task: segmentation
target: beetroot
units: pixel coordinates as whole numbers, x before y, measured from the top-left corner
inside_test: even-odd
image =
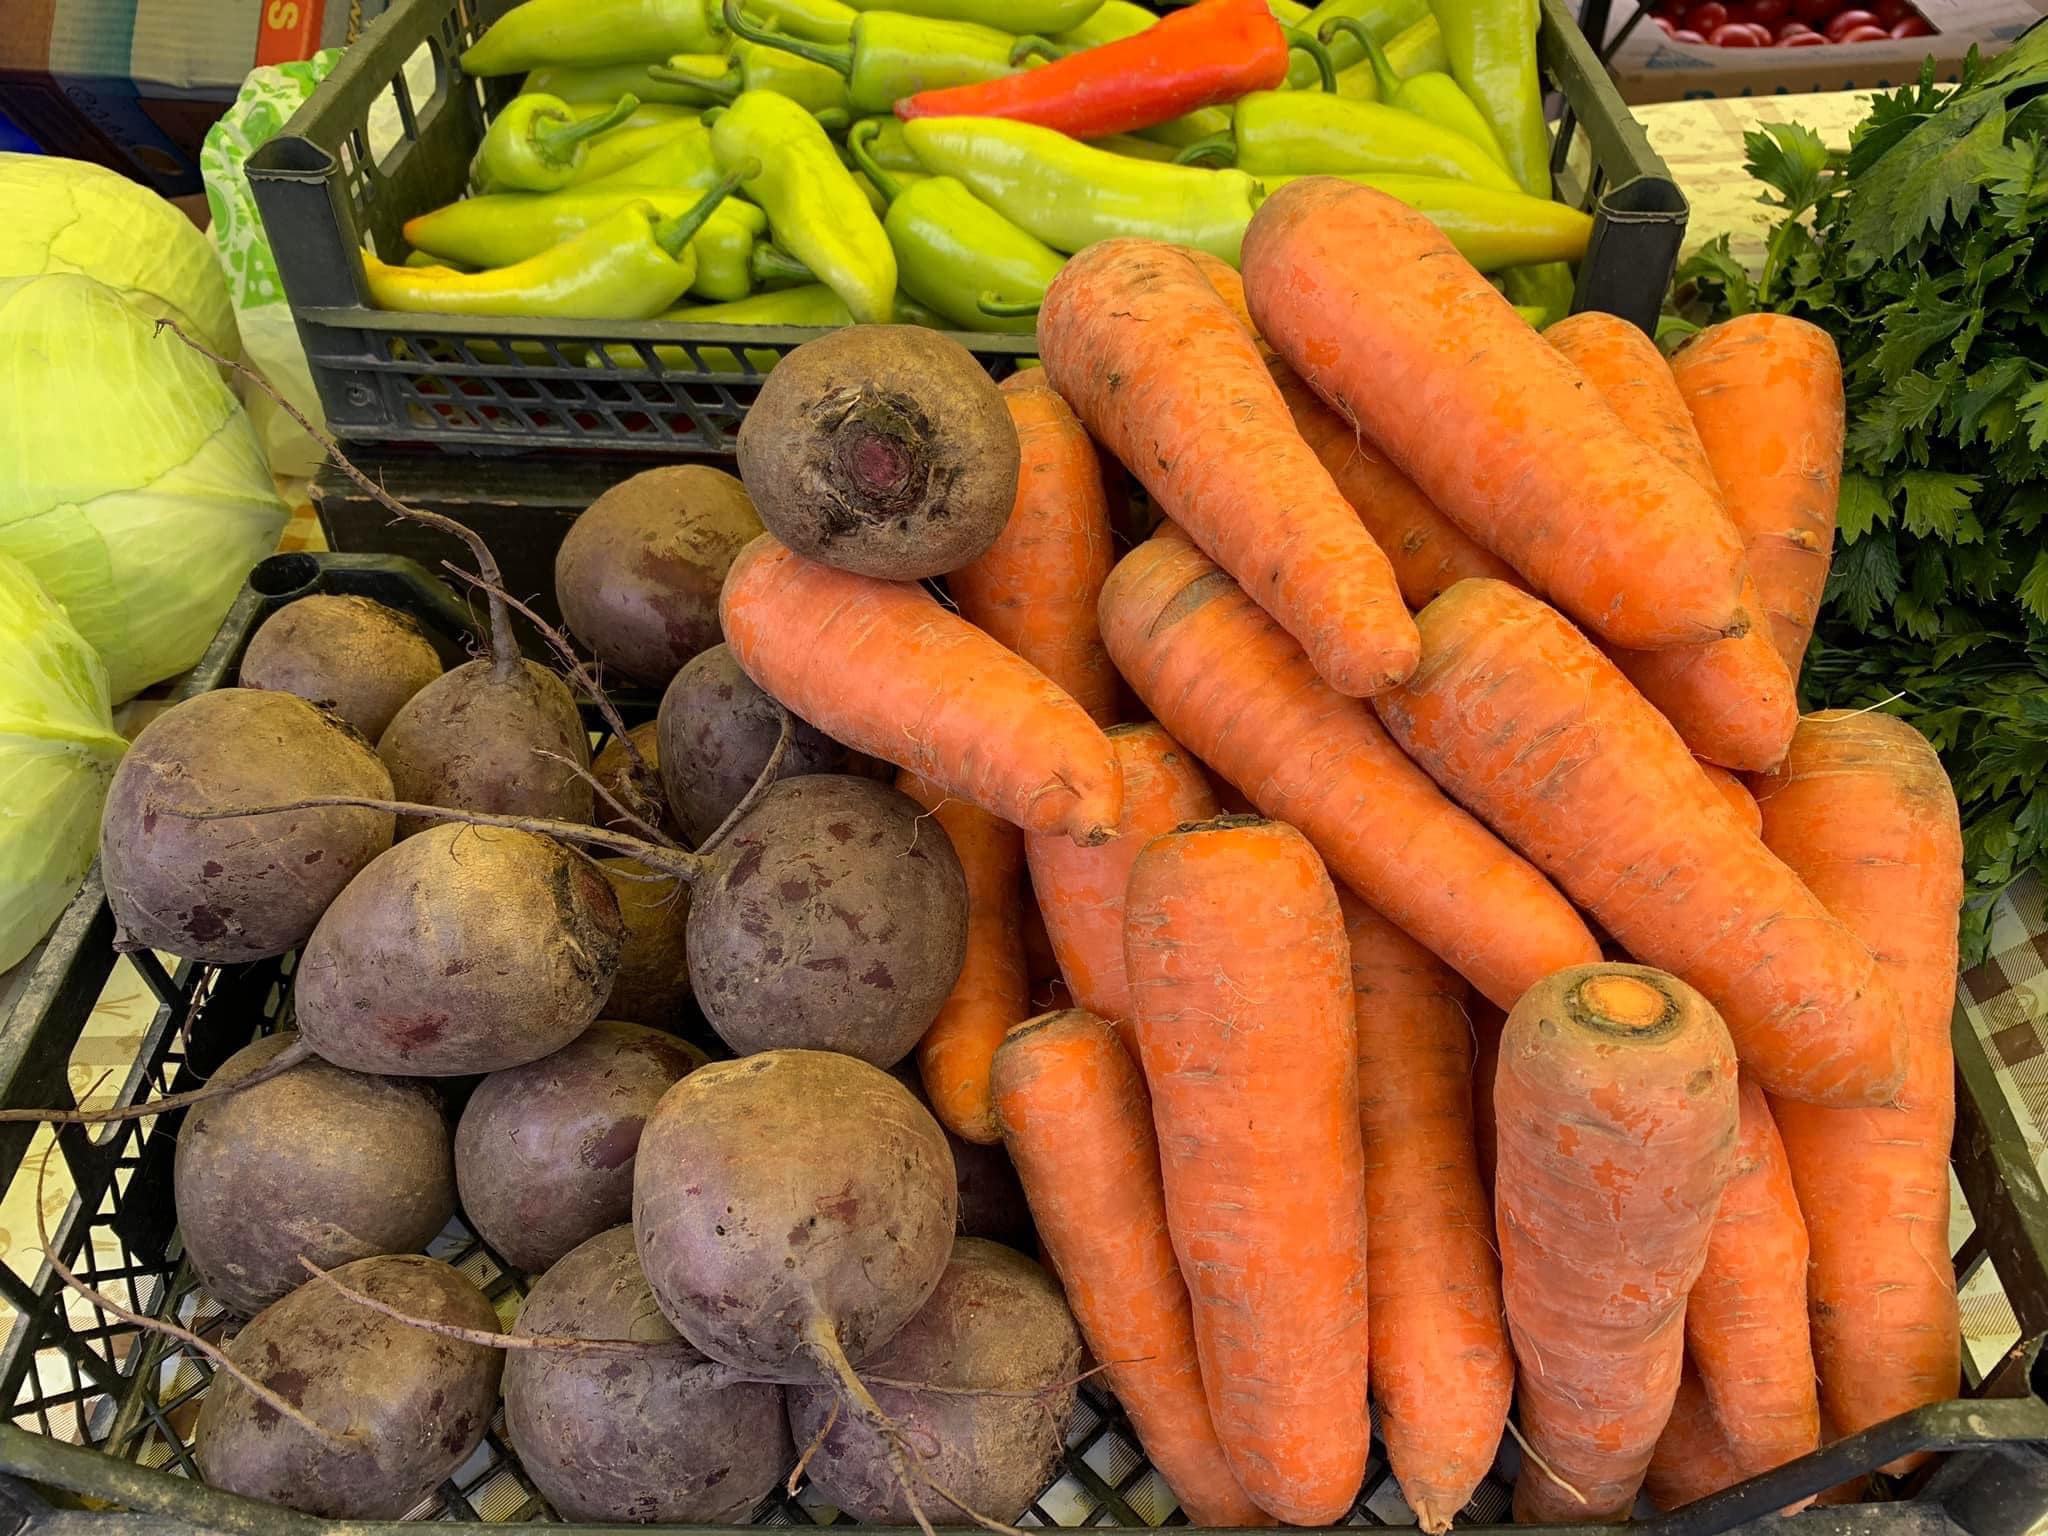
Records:
[[[505,1431],[527,1474],[563,1519],[594,1522],[724,1523],[738,1521],[780,1481],[793,1460],[781,1388],[772,1384],[694,1385],[687,1374],[706,1362],[662,1317],[640,1268],[631,1227],[622,1225],[588,1240],[557,1262],[531,1289],[514,1332],[544,1336],[644,1340],[651,1346],[645,1354],[514,1351],[504,1371]]]
[[[1054,1280],[1032,1260],[996,1243],[959,1238],[941,1280],[926,1304],[889,1342],[861,1363],[868,1376],[925,1384],[931,1391],[877,1383],[873,1397],[921,1455],[917,1471],[971,1509],[1007,1522],[1019,1516],[1053,1478],[1075,1402],[1075,1383],[1082,1347],[1079,1331]],[[829,1430],[825,1428],[837,1394],[831,1387],[793,1387],[788,1391],[791,1428],[798,1444],[823,1436],[808,1469],[812,1482],[839,1508],[863,1521],[909,1526],[914,1517],[882,1436],[859,1417],[840,1411]],[[918,1498],[934,1524],[973,1524],[968,1514],[929,1492]]]
[[[704,1061],[701,1053],[672,1036],[634,1024],[601,1021],[560,1049],[539,1060],[493,1073],[474,1091],[463,1113],[455,1139],[455,1168],[464,1211],[475,1231],[515,1268],[537,1275],[585,1240],[628,1219],[631,1212],[634,1156],[645,1121],[671,1086]]]
[[[423,1084],[355,1073],[312,1058],[259,1085],[193,1105],[178,1135],[174,1167],[176,1207],[185,1250],[208,1292],[233,1311],[250,1316],[307,1281],[302,1256],[326,1270],[361,1258],[420,1250],[437,1235],[454,1212],[456,1188],[448,1128],[437,1096]],[[234,1055],[213,1075],[216,1083],[234,1082],[269,1063],[294,1042],[287,1035],[261,1038]]]
[[[265,620],[250,641],[238,671],[241,687],[290,692],[338,715],[373,742],[382,734],[399,708],[443,671],[439,653],[409,616],[366,598],[317,594],[289,603]]]
[[[605,858],[597,861],[616,897],[624,927],[624,940],[606,1010],[610,1017],[672,1031],[684,1022],[691,991],[687,954],[687,928],[691,888],[676,876],[646,878],[657,873],[629,858]]]
[[[634,476],[604,493],[570,526],[555,561],[555,594],[570,631],[609,666],[656,687],[665,684],[687,660],[720,639],[718,600],[725,575],[739,549],[763,530],[742,483],[724,471],[695,465],[659,467]]]
[[[671,839],[681,839],[682,831],[669,809],[659,769],[659,722],[651,720],[631,729],[627,738],[612,735],[592,762],[592,775],[624,806]],[[600,797],[597,807],[597,825],[634,831],[638,830]]]
[[[393,1520],[407,1513],[468,1458],[489,1427],[502,1367],[500,1350],[416,1329],[359,1304],[326,1282],[313,1279],[266,1309],[234,1338],[227,1352],[236,1365],[330,1433],[320,1436],[283,1415],[224,1372],[217,1375],[202,1401],[194,1436],[194,1454],[209,1485],[324,1517]],[[365,1258],[334,1271],[335,1279],[411,1316],[474,1330],[499,1332],[497,1315],[481,1292],[453,1268],[422,1255]]]
[[[956,853],[937,823],[923,824],[917,803],[889,785],[843,775],[811,775],[775,783],[737,825],[693,890],[688,932],[689,970],[698,1004],[717,1032],[738,1053],[777,1048],[836,1050],[886,1068],[913,1049],[947,999],[965,958],[966,884]]]
[[[203,821],[182,814],[281,804],[316,794],[389,798],[392,780],[365,741],[343,721],[288,693],[224,688],[176,704],[143,729],[113,776],[103,813],[100,844],[102,877],[116,924],[117,948],[162,950],[193,960],[229,965],[277,955],[301,945],[344,885],[392,843],[393,817],[359,808],[321,807]]]
[[[296,977],[297,1020],[304,1042],[327,1061],[359,1071],[418,1076],[468,1075],[517,1065],[559,1050],[596,1020],[610,989],[624,930],[610,886],[591,861],[545,836],[444,822],[398,844],[372,863],[333,903],[306,945]]]

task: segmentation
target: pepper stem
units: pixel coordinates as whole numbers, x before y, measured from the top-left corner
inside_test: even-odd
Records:
[[[833,107],[820,110],[812,114],[815,121],[828,135],[846,132],[851,122],[850,114],[844,109]]]
[[[746,180],[761,173],[759,160],[750,158],[711,189],[690,209],[654,226],[651,237],[672,258],[680,259],[684,249],[716,208]]]
[[[1172,163],[1182,165],[1196,165],[1213,164],[1228,166],[1236,164],[1237,152],[1234,130],[1227,130],[1196,141],[1188,145],[1173,157]]]
[[[778,282],[813,283],[817,281],[815,274],[799,260],[772,244],[757,243],[750,254],[749,265],[749,276],[753,285],[759,287]]]
[[[872,120],[864,120],[853,128],[847,139],[847,148],[858,169],[869,179],[881,196],[885,205],[892,205],[901,194],[901,186],[873,157],[867,148],[882,132],[882,123]]]
[[[982,314],[996,318],[1036,317],[1042,308],[1042,297],[1028,300],[1005,300],[991,290],[978,294],[977,307]]]
[[[646,73],[654,81],[698,92],[710,100],[722,104],[728,104],[744,89],[742,68],[737,59],[722,59],[723,69],[719,75],[707,75],[676,63],[677,58],[697,57],[690,55],[677,55],[666,64],[648,66]]]
[[[1063,48],[1044,37],[1036,35],[1020,36],[1010,51],[1008,62],[1012,68],[1021,67],[1028,58],[1036,57],[1049,61],[1055,61],[1066,56],[1069,50]]]
[[[1381,46],[1358,19],[1350,17],[1337,17],[1325,24],[1319,31],[1320,40],[1327,46],[1338,33],[1348,33],[1362,45],[1370,62],[1381,100],[1390,104],[1402,81]]]
[[[832,69],[849,78],[853,72],[854,45],[825,44],[766,29],[743,14],[741,0],[723,0],[723,19],[728,30],[741,39],[774,48]]]
[[[630,92],[625,94],[606,112],[583,120],[558,125],[539,119],[533,130],[535,141],[545,157],[559,162],[572,159],[575,148],[580,144],[615,129],[628,120],[639,109],[640,99]]]
[[[1336,72],[1333,60],[1324,45],[1328,38],[1321,41],[1295,33],[1288,38],[1288,48],[1290,52],[1298,51],[1309,57],[1315,66],[1318,76],[1319,88],[1326,93],[1334,93],[1336,89]],[[1332,26],[1340,24],[1333,21]],[[1322,30],[1329,31],[1327,26]]]

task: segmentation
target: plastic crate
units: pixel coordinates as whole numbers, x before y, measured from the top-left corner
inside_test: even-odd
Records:
[[[2024,1338],[1970,1398],[1905,1415],[1722,1494],[1633,1527],[1592,1527],[1603,1535],[1715,1536],[1921,1448],[1955,1452],[1904,1501],[1816,1508],[1781,1523],[1792,1536],[2022,1536],[2048,1518],[2048,1368],[2039,1359],[2048,1324],[2048,1204],[1974,1032],[1958,1019],[1959,1123],[1954,1160],[1978,1227],[1958,1266],[1966,1275],[1988,1259],[2004,1282]],[[31,1285],[0,1265],[0,1286],[19,1314],[0,1354],[0,1509],[14,1515],[14,1530],[52,1536],[84,1519],[106,1533],[219,1531],[241,1536],[349,1536],[372,1527],[312,1519],[203,1487],[188,1441],[211,1368],[198,1354],[73,1297],[45,1264]],[[181,1114],[62,1132],[57,1141],[79,1191],[51,1235],[68,1266],[135,1313],[175,1319],[218,1340],[232,1325],[182,1262],[172,1201],[172,1155]],[[186,963],[168,972],[151,954],[132,957],[159,1003],[118,1101],[129,1105],[195,1086],[250,1038],[289,1023],[291,958],[223,969]],[[0,1103],[11,1108],[69,1104],[65,1066],[114,964],[112,923],[95,870],[55,930],[0,1032]],[[418,564],[390,557],[291,554],[261,564],[180,697],[229,684],[256,625],[285,601],[315,591],[366,595],[417,615],[453,660],[465,653],[465,609]],[[1110,1396],[1085,1383],[1061,1473],[1024,1518],[1024,1524],[1134,1528],[1181,1521],[1170,1495]],[[412,1518],[493,1521],[553,1520],[495,1427],[478,1451]],[[456,1223],[434,1249],[499,1299],[525,1282]],[[1411,1524],[1377,1441],[1349,1525]],[[802,1492],[763,1499],[755,1524],[837,1523],[843,1518]],[[1509,1481],[1499,1474],[1482,1484],[1459,1527],[1483,1532],[1507,1519]],[[0,1188],[19,1172],[33,1127],[0,1124]]]
[[[509,98],[513,80],[476,81],[460,74],[454,59],[508,0],[396,0],[275,139],[251,156],[248,173],[330,426],[343,441],[418,442],[513,452],[545,448],[728,456],[767,365],[821,332],[815,329],[465,318],[384,312],[369,307],[358,252],[367,246],[390,260],[402,256],[404,220],[459,197],[490,112]],[[1651,329],[1671,278],[1686,223],[1687,205],[1561,0],[1542,0],[1541,59],[1549,83],[1566,104],[1555,159],[1561,169],[1580,129],[1594,170],[1587,186],[1561,186],[1558,194],[1595,213],[1595,226],[1579,275],[1574,308],[1610,311]],[[999,378],[1034,350],[1031,337],[962,334],[958,338]],[[398,127],[395,145],[373,144],[371,124],[379,107]],[[726,368],[713,367],[709,347],[727,349]]]

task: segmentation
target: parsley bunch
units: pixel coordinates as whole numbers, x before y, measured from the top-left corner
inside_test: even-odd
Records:
[[[1844,362],[1848,419],[1835,560],[1803,681],[1808,707],[1883,705],[1918,726],[1942,753],[1963,808],[1969,895],[1962,931],[1967,959],[1982,957],[1990,900],[2030,867],[2048,878],[2048,252],[2048,26],[2039,26],[1987,66],[1973,54],[1956,89],[1936,88],[1929,67],[1919,84],[1876,99],[1845,157],[1832,156],[1807,128],[1777,123],[1747,136],[1748,170],[1776,192],[1763,200],[1783,209],[1755,278],[1731,257],[1725,236],[1690,259],[1678,276],[1689,314],[1704,318],[1766,309],[1796,314],[1833,334]]]

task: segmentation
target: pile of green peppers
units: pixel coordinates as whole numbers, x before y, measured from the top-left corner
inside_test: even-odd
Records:
[[[491,26],[460,60],[473,76],[524,76],[519,93],[492,118],[471,167],[469,197],[411,219],[402,266],[365,258],[370,299],[387,308],[569,319],[679,318],[721,324],[805,325],[910,321],[960,330],[1031,332],[1035,308],[1068,255],[1103,237],[1136,236],[1197,248],[1235,264],[1251,213],[1273,187],[1298,174],[1339,174],[1379,188],[1426,213],[1533,317],[1552,318],[1570,303],[1570,264],[1584,253],[1591,219],[1550,199],[1548,137],[1537,92],[1536,0],[1266,0],[1297,53],[1279,86],[1092,144],[1007,117],[893,117],[895,103],[919,92],[988,81],[1150,29],[1160,16],[1132,0],[525,0]]]

